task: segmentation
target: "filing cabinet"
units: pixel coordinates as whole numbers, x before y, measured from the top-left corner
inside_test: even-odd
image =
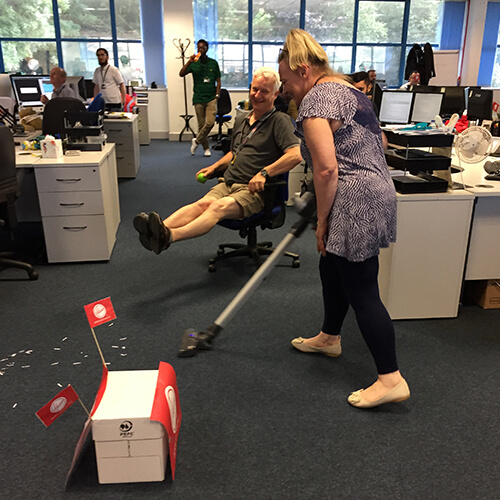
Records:
[[[40,159],[34,166],[47,253],[49,263],[109,260],[116,240],[116,234],[120,219],[118,190],[116,169],[115,148],[114,144],[107,144],[101,152],[84,152],[79,156],[56,159]]]
[[[130,118],[122,119],[111,119],[109,118],[104,120],[104,130],[107,135],[107,141],[116,145],[116,155],[117,173],[119,178],[135,178],[139,169],[140,163],[140,150],[138,120],[138,115],[134,114]]]

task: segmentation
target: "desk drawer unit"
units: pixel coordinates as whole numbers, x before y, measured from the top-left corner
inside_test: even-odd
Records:
[[[118,177],[135,178],[140,164],[140,148],[139,139],[138,120],[137,115],[133,115],[132,119],[128,120],[108,119],[104,121],[104,130],[107,135],[107,142],[115,144],[116,150],[117,167]]]
[[[113,152],[100,165],[94,164],[90,166],[45,166],[35,169],[36,179],[48,258],[49,263],[105,260],[109,260],[115,242],[116,232],[119,222],[119,209],[115,158]]]

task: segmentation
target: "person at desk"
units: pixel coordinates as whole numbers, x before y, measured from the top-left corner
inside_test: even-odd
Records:
[[[374,83],[377,78],[377,74],[375,69],[369,69],[367,73],[368,73],[369,78],[372,84]]]
[[[115,66],[111,66],[108,61],[109,57],[108,51],[104,48],[100,48],[95,52],[100,66],[95,70],[93,78],[94,88],[94,98],[99,93],[101,93],[105,102],[111,104],[122,104],[126,102],[126,89],[120,71]]]
[[[221,87],[221,74],[217,61],[207,56],[209,45],[205,40],[201,39],[197,44],[198,53],[191,55],[187,62],[181,69],[179,73],[179,77],[185,77],[188,73],[193,73],[193,104],[195,109],[198,125],[197,137],[193,138],[190,149],[191,155],[194,155],[197,148],[200,143],[204,150],[204,156],[211,156],[208,140],[208,136],[214,124],[217,110],[217,100],[219,96]]]
[[[300,29],[291,29],[278,58],[280,76],[286,93],[291,94],[299,107],[295,133],[302,139],[301,150],[305,161],[312,168],[317,208],[316,244],[321,255],[319,265],[322,284],[324,315],[322,328],[318,335],[310,338],[299,337],[292,340],[293,347],[305,353],[318,353],[333,357],[341,356],[341,328],[350,306],[354,309],[359,328],[375,362],[378,378],[369,388],[353,392],[348,398],[349,404],[361,408],[372,408],[385,403],[401,401],[410,398],[410,391],[398,368],[393,323],[380,298],[378,283],[379,249],[396,240],[396,193],[385,159],[380,128],[369,99],[347,82],[344,76],[332,70],[326,52],[310,34]]]
[[[207,233],[222,219],[237,219],[248,217],[261,211],[265,205],[262,194],[267,179],[290,170],[300,163],[301,158],[298,138],[294,135],[292,121],[286,114],[277,112],[273,105],[278,93],[280,83],[278,74],[274,69],[262,67],[254,72],[250,93],[252,111],[248,116],[240,115],[236,117],[232,135],[231,151],[211,166],[201,169],[196,175],[212,178],[223,172],[224,181],[215,186],[203,197],[194,203],[184,206],[162,221],[158,214],[154,212],[138,214],[133,220],[134,227],[139,233],[139,240],[145,248],[157,254],[166,249],[174,242],[197,237]]]
[[[53,91],[50,99],[61,98],[79,98],[73,89],[66,83],[66,79],[67,75],[65,69],[58,67],[54,67],[50,72],[50,82],[53,87]],[[42,95],[40,99],[43,104],[45,104],[50,100],[46,95]]]
[[[414,69],[409,76],[409,79],[407,83],[403,84],[400,88],[400,90],[408,90],[412,86],[416,86],[420,85],[420,73]]]
[[[372,82],[370,78],[368,73],[363,71],[359,71],[350,75],[349,76],[354,86],[355,87],[366,95],[368,95],[372,88]]]

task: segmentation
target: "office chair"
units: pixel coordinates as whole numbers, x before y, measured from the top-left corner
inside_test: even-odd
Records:
[[[86,108],[83,102],[75,98],[55,98],[48,101],[44,108],[43,114],[42,131],[43,134],[57,135],[64,136],[65,132],[64,113],[67,111],[75,112],[86,111]]]
[[[226,89],[221,89],[217,103],[217,109],[215,121],[218,125],[218,132],[216,135],[212,136],[217,140],[217,144],[212,148],[218,150],[222,149],[222,144],[221,142],[224,137],[227,137],[227,134],[223,134],[223,124],[229,122],[233,117],[229,114],[227,114],[231,111],[232,107],[231,101],[229,93]]]
[[[284,225],[286,213],[286,202],[288,198],[288,171],[266,182],[264,194],[264,209],[260,212],[249,217],[237,220],[223,219],[217,223],[221,226],[230,229],[239,231],[240,236],[247,239],[246,244],[238,243],[224,243],[219,245],[216,256],[209,261],[209,272],[216,272],[215,265],[218,261],[240,256],[245,256],[253,259],[258,268],[263,262],[262,255],[270,255],[274,250],[271,241],[257,242],[257,228],[268,229],[275,229]],[[283,253],[292,259],[292,267],[297,269],[300,265],[299,255],[289,252]],[[232,248],[230,252],[226,253],[225,248]]]
[[[11,132],[7,126],[0,126],[0,227],[6,227],[11,231],[17,224],[17,222],[14,203],[18,194],[18,187],[16,175],[15,154],[15,149],[14,140]],[[11,252],[0,252],[0,268],[5,267],[12,267],[22,269],[28,272],[30,280],[36,280],[39,276],[37,271],[30,264],[14,259],[14,254]]]

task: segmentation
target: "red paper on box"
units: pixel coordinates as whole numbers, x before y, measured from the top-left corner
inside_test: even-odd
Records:
[[[110,321],[117,318],[116,317],[111,301],[110,297],[108,297],[95,302],[84,306],[91,329],[102,324]]]
[[[47,428],[70,407],[75,402],[80,398],[78,396],[70,384],[68,387],[59,392],[56,396],[39,410],[35,413]]]
[[[169,448],[172,478],[175,479],[175,473],[177,446],[180,427],[182,417],[178,390],[175,371],[171,365],[164,362],[160,362],[158,373],[158,377],[153,405],[150,417],[150,420],[159,421],[166,429],[169,439]]]

